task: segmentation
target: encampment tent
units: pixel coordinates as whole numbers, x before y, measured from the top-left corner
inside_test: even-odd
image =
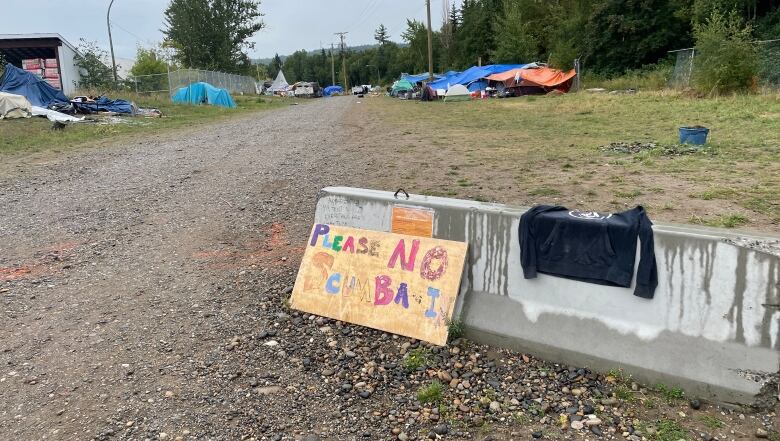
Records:
[[[576,71],[572,70],[565,72],[547,67],[538,67],[534,68],[514,69],[513,70],[491,75],[486,79],[505,83],[508,88],[516,85],[525,86],[539,86],[549,88],[565,88],[567,91],[570,80],[576,76]]]
[[[474,66],[456,75],[445,77],[429,84],[429,85],[435,89],[447,89],[451,86],[458,84],[467,86],[473,82],[487,77],[492,74],[506,71],[512,69],[524,67],[526,65],[517,64],[512,65],[498,65]]]
[[[458,84],[451,86],[447,91],[444,100],[445,102],[458,101],[465,101],[470,100],[471,97],[468,89],[466,86]]]
[[[325,87],[323,90],[323,95],[327,97],[330,96],[343,94],[343,89],[341,86],[335,85],[330,85],[332,86]]]
[[[274,80],[269,89],[273,93],[281,92],[285,91],[290,87],[284,75],[282,70],[279,70],[275,80]]]
[[[68,98],[60,90],[53,87],[39,77],[24,70],[18,68],[10,64],[6,64],[4,73],[0,81],[0,91],[23,96],[34,106],[47,107],[54,103],[68,103]]]
[[[180,88],[172,98],[173,102],[176,103],[202,104],[202,103],[231,108],[235,108],[236,105],[227,90],[218,88],[208,83],[202,82],[193,83],[186,87]]]
[[[395,82],[392,86],[391,91],[391,95],[396,96],[399,92],[413,90],[414,84],[406,79],[402,79]]]
[[[32,116],[31,109],[31,104],[24,96],[2,92],[0,92],[0,120],[5,119],[24,118],[28,118]]]

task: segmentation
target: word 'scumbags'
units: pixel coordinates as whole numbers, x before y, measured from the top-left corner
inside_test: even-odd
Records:
[[[447,323],[451,320],[459,289],[467,248],[467,243],[430,238],[357,229],[324,224],[315,224],[312,229],[296,280],[291,299],[291,308],[422,340],[441,345],[447,344]]]

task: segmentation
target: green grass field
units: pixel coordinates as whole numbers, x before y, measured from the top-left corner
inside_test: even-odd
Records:
[[[375,123],[380,121],[395,134],[396,149],[406,158],[423,157],[435,158],[436,168],[423,168],[423,173],[406,172],[405,177],[411,179],[419,192],[517,204],[556,203],[568,206],[613,211],[638,204],[645,204],[655,219],[729,227],[739,227],[780,232],[780,98],[776,95],[738,96],[707,99],[691,98],[672,92],[652,92],[629,95],[592,94],[583,92],[561,96],[526,97],[455,103],[423,103],[384,98],[365,101]],[[677,145],[678,127],[697,124],[711,128],[710,139],[705,148],[695,149]],[[622,141],[656,142],[658,147],[631,154],[606,151],[600,146]],[[396,162],[388,167],[402,167]]]
[[[96,145],[106,141],[117,141],[144,134],[158,134],[166,130],[210,124],[223,119],[286,105],[286,101],[278,98],[250,96],[234,96],[237,106],[236,110],[212,106],[173,105],[167,96],[128,96],[121,97],[134,101],[140,107],[151,107],[160,109],[163,113],[164,118],[120,117],[121,123],[113,124],[79,123],[70,124],[64,131],[51,131],[52,123],[45,118],[35,117],[26,119],[0,120],[0,154],[28,153],[42,151],[60,152],[75,148]]]

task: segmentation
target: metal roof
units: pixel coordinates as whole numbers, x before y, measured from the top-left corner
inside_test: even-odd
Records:
[[[78,52],[77,48],[70,43],[63,37],[58,33],[29,33],[25,34],[0,34],[0,40],[13,40],[17,39],[19,40],[42,39],[58,39],[65,45],[75,52],[79,53]]]

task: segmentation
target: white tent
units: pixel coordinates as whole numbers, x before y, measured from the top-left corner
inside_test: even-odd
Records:
[[[271,92],[281,92],[285,91],[290,87],[284,75],[282,70],[280,70],[277,75],[275,79],[269,88]]]
[[[0,120],[4,119],[23,118],[28,118],[32,116],[31,104],[25,96],[1,92],[0,93]]]
[[[458,84],[450,86],[446,93],[444,100],[445,102],[452,101],[465,101],[470,100],[471,96],[466,86]]]

